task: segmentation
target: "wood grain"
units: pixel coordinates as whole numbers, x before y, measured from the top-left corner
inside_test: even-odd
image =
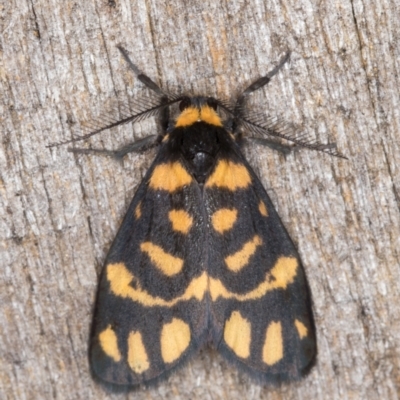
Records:
[[[1,87],[0,212],[0,399],[244,399],[398,399],[400,395],[400,213],[400,81],[400,11],[395,0],[369,2],[344,0],[339,2],[297,0],[213,1],[97,0],[76,2],[51,0],[0,2],[0,83]],[[136,64],[166,89],[230,98],[270,69],[289,48],[292,52],[291,60],[266,89],[253,95],[252,104],[272,115],[277,115],[320,140],[337,143],[349,162],[307,150],[284,157],[257,145],[247,151],[248,158],[263,181],[302,256],[312,290],[319,344],[318,364],[304,381],[278,388],[260,386],[237,371],[212,350],[205,350],[166,382],[126,394],[98,384],[90,376],[87,355],[89,330],[98,276],[107,251],[125,211],[154,153],[127,156],[122,164],[103,157],[73,156],[65,146],[48,150],[45,144],[70,138],[78,122],[105,112],[109,101],[118,98],[125,101],[143,91],[143,86],[128,70],[115,45],[127,47]],[[90,145],[114,149],[131,140],[154,132],[154,121],[148,121],[92,138]]]

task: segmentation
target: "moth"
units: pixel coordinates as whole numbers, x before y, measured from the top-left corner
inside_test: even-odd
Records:
[[[156,157],[136,192],[107,257],[100,279],[91,335],[90,361],[93,372],[104,381],[124,385],[148,384],[169,375],[206,344],[211,344],[231,363],[260,381],[277,383],[302,378],[316,361],[317,344],[309,288],[299,255],[259,179],[242,154],[242,144],[252,140],[284,152],[291,151],[288,147],[266,138],[284,138],[300,146],[342,157],[333,146],[304,140],[261,114],[247,110],[245,99],[253,92],[265,86],[282,68],[290,57],[288,52],[273,70],[254,82],[232,103],[205,96],[174,95],[163,90],[132,63],[124,49],[118,48],[140,81],[152,92],[135,103],[136,110],[123,112],[122,118],[98,124],[80,139],[85,139],[106,129],[153,116],[159,117],[162,134],[149,136],[115,151],[72,148],[74,153],[101,153],[121,158],[129,152],[141,152],[151,147],[159,148]],[[170,116],[174,106],[176,115]]]

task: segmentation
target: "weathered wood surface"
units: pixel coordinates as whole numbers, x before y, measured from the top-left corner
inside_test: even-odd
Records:
[[[400,12],[395,0],[364,2],[356,0],[310,2],[306,0],[262,1],[141,1],[129,0],[57,1],[53,0],[15,1],[1,3],[1,51],[0,250],[0,399],[163,399],[398,399],[400,390],[400,214],[400,117],[400,48]],[[306,150],[285,158],[267,149],[255,146],[246,153],[263,181],[302,256],[312,290],[318,334],[319,353],[317,365],[304,381],[278,388],[260,386],[236,371],[211,349],[202,352],[167,381],[149,389],[139,389],[130,394],[112,393],[90,377],[87,356],[89,329],[98,276],[107,251],[136,188],[154,155],[129,155],[122,164],[106,158],[75,156],[67,152],[67,146],[49,150],[44,145],[70,137],[75,122],[105,111],[105,104],[117,95],[123,100],[143,91],[143,85],[134,78],[116,49],[118,43],[126,47],[137,64],[165,88],[229,97],[268,71],[287,49],[293,50],[291,62],[278,74],[268,88],[253,96],[253,102],[323,140],[334,141],[349,158],[349,162]],[[90,144],[112,149],[154,131],[155,124],[151,121],[92,138]]]

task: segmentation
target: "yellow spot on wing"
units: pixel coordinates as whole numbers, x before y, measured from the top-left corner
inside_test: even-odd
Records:
[[[293,282],[295,277],[297,273],[298,261],[295,257],[285,257],[281,256],[277,261],[275,265],[271,271],[271,275],[273,276],[276,287],[286,289],[287,285]]]
[[[265,204],[261,199],[259,205],[259,210],[260,214],[266,217],[268,216],[268,212]]]
[[[239,301],[244,301],[258,299],[264,296],[268,292],[277,289],[286,289],[289,284],[293,283],[297,273],[298,263],[297,259],[293,257],[280,257],[273,268],[266,275],[264,281],[259,284],[255,289],[243,294],[234,293],[229,291],[219,279],[211,278],[210,276],[209,285],[209,289],[212,301],[216,301],[220,297],[228,299],[233,298]]]
[[[164,363],[171,363],[178,359],[187,348],[189,345],[191,338],[191,334],[189,325],[182,320],[177,318],[173,318],[171,323],[165,324],[162,329],[161,334],[160,340],[161,344],[161,353]]]
[[[141,202],[136,206],[135,211],[135,218],[138,219],[141,217]]]
[[[249,173],[247,169],[244,165],[235,163],[231,161],[227,160],[220,160],[217,165],[214,171],[211,175],[206,182],[205,186],[208,187],[216,186],[220,188],[225,188],[229,190],[234,191],[238,189],[242,189],[248,187],[251,183],[251,178]]]
[[[130,367],[134,372],[139,374],[142,373],[148,369],[150,365],[145,347],[143,343],[141,332],[133,331],[129,333],[128,342],[128,355],[127,360]]]
[[[156,166],[150,178],[149,184],[150,188],[157,190],[165,190],[169,192],[173,192],[189,184],[193,181],[191,176],[182,165],[181,163],[177,162],[172,163],[167,163],[161,164]]]
[[[300,321],[296,319],[295,318],[295,322],[294,322],[299,335],[300,339],[302,339],[307,336],[308,332],[307,327]]]
[[[200,119],[205,122],[212,125],[217,126],[223,126],[221,119],[216,111],[212,108],[208,106],[203,106],[200,111]]]
[[[173,230],[186,234],[188,233],[191,227],[193,222],[193,218],[184,210],[171,210],[168,215],[169,219],[172,224],[172,226]]]
[[[243,358],[247,358],[250,354],[251,332],[251,326],[250,322],[246,319],[242,317],[239,311],[234,311],[231,315],[229,320],[226,321],[224,329],[224,339],[227,344],[239,357]]]
[[[263,355],[262,353],[263,361],[268,365],[272,365],[279,361],[283,358],[283,346],[282,329],[281,322],[276,322],[272,321],[269,325],[266,332],[266,337],[265,342],[263,348]]]
[[[256,252],[257,247],[262,244],[261,238],[257,235],[255,235],[252,240],[248,241],[240,250],[233,254],[225,258],[225,262],[228,268],[229,269],[234,272],[237,272],[247,265],[248,265],[250,257]]]
[[[225,231],[230,230],[233,226],[237,219],[238,210],[232,209],[223,208],[218,210],[212,215],[211,219],[214,230],[221,234]]]
[[[99,334],[99,342],[101,347],[105,354],[112,358],[115,362],[119,362],[121,359],[121,355],[118,346],[118,342],[116,334],[109,324],[108,327]]]
[[[176,120],[175,125],[175,127],[182,127],[189,126],[200,120],[200,112],[198,108],[196,107],[186,107],[181,113]]]
[[[138,281],[135,277],[126,267],[123,263],[107,264],[107,279],[110,284],[110,289],[113,294],[123,298],[127,298],[140,303],[148,307],[157,306],[171,307],[181,301],[186,301],[194,298],[201,302],[208,287],[208,277],[206,272],[195,278],[193,278],[182,295],[168,301],[161,298],[153,296],[143,289],[141,287]],[[130,285],[134,282],[134,286]]]
[[[169,277],[178,274],[182,270],[184,262],[181,258],[175,257],[170,254],[165,252],[161,247],[150,242],[144,242],[139,246],[143,252],[147,253],[150,259],[155,266],[162,272]]]

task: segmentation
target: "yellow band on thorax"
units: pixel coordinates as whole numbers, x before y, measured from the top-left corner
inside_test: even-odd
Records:
[[[189,107],[182,111],[176,120],[175,127],[186,127],[200,121],[205,122],[211,125],[218,126],[223,126],[221,119],[217,112],[214,109],[207,105],[200,108],[194,107]]]

